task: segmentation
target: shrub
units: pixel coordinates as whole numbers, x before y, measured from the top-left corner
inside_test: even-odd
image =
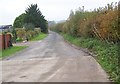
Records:
[[[16,31],[17,37],[21,39],[24,39],[26,35],[26,33],[25,29],[21,28],[17,28],[15,29]]]

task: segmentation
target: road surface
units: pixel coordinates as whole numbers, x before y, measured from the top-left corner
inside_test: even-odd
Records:
[[[94,58],[81,50],[79,50],[71,46],[67,43],[65,42],[61,36],[54,32],[50,32],[48,36],[44,40],[40,41],[33,42],[21,43],[15,44],[18,45],[28,45],[29,47],[23,51],[20,52],[3,60],[2,61],[1,66],[2,64],[2,81],[5,82],[109,82],[108,77],[106,73],[96,61]]]

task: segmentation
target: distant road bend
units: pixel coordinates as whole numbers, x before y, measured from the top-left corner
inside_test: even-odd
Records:
[[[2,64],[2,81],[5,82],[109,82],[107,74],[105,72],[92,56],[90,56],[86,53],[73,47],[66,43],[60,35],[54,32],[50,31],[48,37],[41,41],[32,42],[22,43],[15,44],[18,45],[27,45],[30,47],[23,51],[16,54],[10,57],[3,60],[2,61],[1,66]]]

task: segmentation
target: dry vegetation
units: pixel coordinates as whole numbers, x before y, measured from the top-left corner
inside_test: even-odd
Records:
[[[87,48],[93,52],[98,56],[96,57],[98,61],[110,76],[110,79],[114,81],[119,81],[120,83],[120,76],[119,57],[119,52],[120,34],[120,4],[116,3],[110,3],[112,4],[107,4],[107,6],[98,8],[99,9],[94,9],[94,11],[85,11],[84,7],[80,8],[74,12],[72,10],[69,17],[65,22],[64,22],[53,25],[49,27],[52,30],[54,30],[58,32],[62,33],[65,39],[78,46],[81,47]]]
[[[54,29],[60,32],[67,33],[68,33],[73,36],[82,37],[93,37],[97,38],[96,37],[102,40],[103,40],[115,43],[119,41],[120,40],[120,36],[119,32],[120,30],[118,26],[118,4],[116,3],[113,3],[109,4],[107,6],[98,8],[99,9],[94,9],[94,11],[85,11],[84,7],[80,8],[76,11],[75,12],[71,11],[70,15],[67,21],[62,23],[59,23],[56,25],[51,26],[50,28]]]

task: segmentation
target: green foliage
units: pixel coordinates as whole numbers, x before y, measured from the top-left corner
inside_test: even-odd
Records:
[[[69,17],[67,21],[63,23],[59,23],[54,26],[53,29],[53,30],[57,30],[55,31],[59,32],[67,33],[73,36],[80,37],[90,37],[90,38],[92,37],[97,38],[103,40],[107,42],[117,43],[120,39],[120,28],[118,26],[118,10],[117,6],[118,7],[116,3],[115,4],[111,3],[112,4],[107,4],[109,5],[101,8],[96,9],[93,11],[85,11],[84,8],[85,7],[81,8],[80,8],[74,12],[72,10]]]
[[[24,49],[28,47],[26,46],[13,46],[15,47],[11,47],[7,49],[0,51],[0,53],[3,55],[0,55],[0,58],[3,58],[11,55],[17,52],[19,52],[19,51]]]
[[[35,27],[34,24],[30,23],[25,23],[24,25],[25,31],[34,30]]]
[[[118,51],[119,49],[117,44],[113,44],[109,43],[109,44],[104,41],[101,41],[94,38],[88,38],[80,37],[80,38],[72,36],[69,34],[62,34],[64,38],[73,44],[78,45],[76,46],[87,48],[91,51],[97,55],[96,58],[98,61],[107,72],[108,74],[109,72],[110,78],[111,79],[114,81],[119,81],[120,75],[117,75],[120,73],[120,69],[118,63],[119,58]]]
[[[64,33],[66,35],[63,35],[65,39],[66,39],[72,43],[78,46],[82,47],[87,48],[92,51],[97,55],[97,59],[98,61],[103,67],[110,75],[111,79],[115,81],[120,81],[120,67],[118,67],[118,60],[119,56],[118,54],[120,49],[118,49],[118,45],[116,45],[120,43],[120,1],[119,4],[115,3],[107,4],[107,6],[103,7],[99,7],[98,9],[94,9],[94,11],[85,11],[84,8],[80,8],[74,12],[72,10],[71,12],[68,19],[63,23],[59,23],[55,25],[50,27],[50,29],[55,30],[55,31]]]
[[[119,67],[118,62],[118,58],[119,60],[118,55],[118,46],[116,45],[112,45],[114,46],[106,45],[108,46],[104,47],[103,46],[104,50],[100,50],[100,46],[99,49],[99,51],[97,51],[98,59],[99,63],[101,63],[101,64],[104,68],[110,75],[110,79],[112,79],[114,81],[118,81],[119,80],[118,77],[119,77],[118,72],[119,74],[118,69],[119,71],[118,65]]]
[[[15,31],[16,29],[17,39],[19,38],[23,40],[24,40],[25,36],[26,36],[26,32],[25,29],[21,28],[16,28]]]
[[[26,32],[26,36],[29,40],[30,39],[36,36],[37,35],[35,31],[30,30]]]
[[[47,36],[47,34],[41,33],[39,34],[35,37],[30,40],[32,41],[37,41],[43,39]]]
[[[28,23],[26,24],[31,23],[36,27],[40,27],[42,32],[47,33],[48,32],[47,27],[47,22],[44,18],[44,17],[38,7],[37,4],[32,4],[25,10],[26,14],[26,15],[24,19],[24,23]]]
[[[14,28],[24,28],[22,27],[26,28],[26,31],[36,28],[36,27],[41,28],[41,31],[45,33],[48,33],[48,24],[46,19],[45,21],[45,19],[38,7],[37,4],[32,4],[24,11],[26,12],[17,17],[16,18],[13,24]]]
[[[23,28],[25,15],[27,14],[24,13],[22,14],[15,18],[17,19],[14,20],[13,27],[16,28]]]
[[[40,28],[35,28],[34,30],[36,35],[37,35],[42,32],[39,31],[41,31]]]
[[[32,30],[33,27],[30,26],[30,27],[28,26],[29,29],[26,31],[27,28],[17,28],[15,29],[17,37],[16,41],[23,41],[23,40],[26,40],[26,38],[31,39],[40,34],[41,32],[40,32],[40,28],[34,28],[34,30]],[[31,28],[30,28],[31,27]]]

